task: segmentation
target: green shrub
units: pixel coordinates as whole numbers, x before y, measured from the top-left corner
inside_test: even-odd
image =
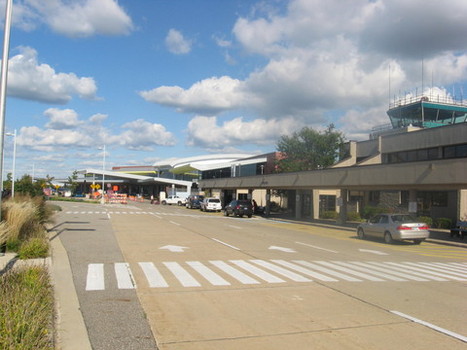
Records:
[[[353,212],[348,212],[347,215],[347,220],[350,221],[361,221],[361,218],[359,213],[355,211],[351,211]]]
[[[321,218],[324,219],[337,219],[338,215],[339,214],[335,211],[325,211],[321,213]]]
[[[49,243],[47,239],[40,237],[33,237],[24,242],[20,247],[18,253],[19,259],[46,258],[49,254]]]
[[[374,216],[388,211],[387,209],[379,207],[367,206],[365,206],[362,211],[362,214],[363,218],[368,219],[369,219]]]
[[[53,340],[53,324],[54,306],[53,291],[47,270],[43,267],[31,267],[29,268],[15,268],[0,276],[0,349],[23,350],[31,349],[40,350],[50,350],[54,349]]]
[[[445,229],[450,229],[452,226],[452,220],[448,218],[437,218],[434,224],[436,228]]]
[[[426,223],[429,227],[433,227],[433,219],[430,217],[425,216],[421,216],[417,218],[419,219],[417,220],[421,220],[419,221]]]

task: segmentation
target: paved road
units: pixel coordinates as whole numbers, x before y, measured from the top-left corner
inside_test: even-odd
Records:
[[[141,204],[125,206],[98,206],[67,203],[59,217],[64,222],[60,237],[68,251],[73,268],[75,284],[94,349],[155,349],[151,328],[160,349],[310,349],[342,349],[445,348],[458,349],[465,348],[466,322],[466,306],[463,293],[467,278],[467,251],[461,248],[425,243],[419,246],[408,244],[387,245],[377,241],[362,241],[355,238],[355,231],[316,225],[301,225],[258,219],[226,218],[216,213],[208,213],[176,207]]]

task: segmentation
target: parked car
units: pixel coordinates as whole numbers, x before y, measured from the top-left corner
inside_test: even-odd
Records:
[[[203,211],[216,211],[220,212],[222,210],[222,206],[221,202],[219,198],[204,198],[200,205],[200,210]]]
[[[204,196],[200,195],[191,195],[187,198],[186,203],[186,207],[189,209],[198,209],[202,206],[201,205],[202,200],[203,202]]]
[[[429,237],[429,228],[427,224],[416,220],[411,215],[405,214],[378,214],[365,223],[358,225],[357,230],[358,237],[362,239],[368,236],[383,238],[385,242],[389,244],[395,241],[412,240],[415,244],[419,244],[427,238]]]
[[[186,198],[183,198],[176,195],[171,195],[173,196],[169,196],[165,199],[161,201],[161,204],[164,205],[168,204],[170,205],[175,204],[180,206],[186,203]]]
[[[250,200],[234,200],[224,207],[224,216],[228,216],[231,215],[243,217],[245,215],[246,215],[250,218],[252,217],[253,211],[253,206]]]

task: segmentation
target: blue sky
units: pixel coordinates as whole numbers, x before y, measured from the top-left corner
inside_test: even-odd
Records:
[[[463,0],[434,1],[416,0],[354,0],[350,2],[335,0],[169,0],[14,0],[6,110],[6,132],[18,131],[16,177],[24,175],[66,177],[75,169],[102,168],[103,151],[99,149],[106,144],[106,168],[125,165],[147,165],[166,159],[217,153],[264,153],[274,151],[279,137],[307,126],[322,130],[332,122],[348,139],[365,140],[372,128],[389,122],[386,113],[390,96],[396,97],[422,90],[422,79],[425,92],[460,99],[467,93],[467,2]],[[13,139],[6,136],[4,172],[11,172]],[[0,0],[2,23],[4,14],[5,1]]]

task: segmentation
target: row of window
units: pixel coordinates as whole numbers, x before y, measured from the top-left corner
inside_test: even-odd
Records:
[[[467,144],[462,144],[458,145],[447,146],[438,148],[431,148],[408,151],[402,151],[398,152],[390,153],[386,155],[386,163],[394,163],[409,162],[442,159],[456,158],[460,158],[467,157]]]

